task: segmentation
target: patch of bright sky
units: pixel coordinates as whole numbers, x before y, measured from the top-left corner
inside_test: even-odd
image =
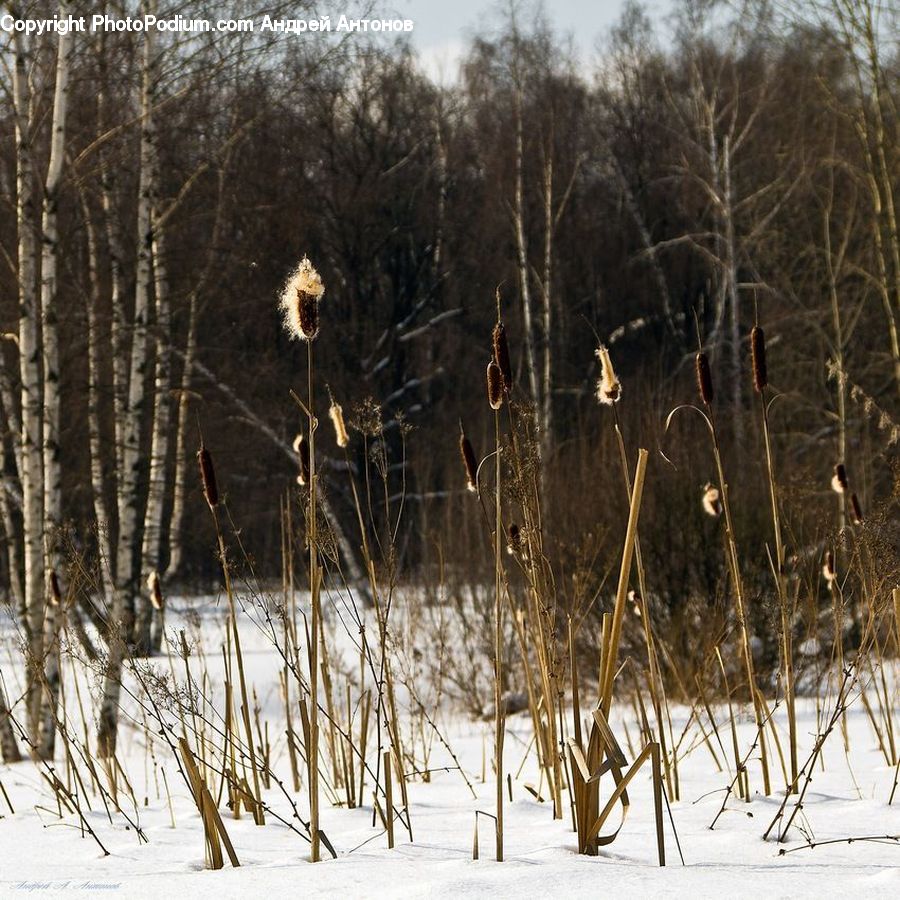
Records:
[[[394,0],[376,1],[370,14],[372,18],[390,9],[415,23],[411,38],[425,73],[440,83],[450,83],[457,78],[459,64],[468,42],[480,32],[494,32],[503,20],[503,11],[508,8],[508,0]],[[587,64],[592,60],[599,38],[603,38],[619,18],[627,0],[545,0],[543,7],[546,19],[557,34],[563,38],[571,37],[576,55]],[[671,10],[674,0],[647,0],[643,4],[651,20],[659,23]],[[523,7],[524,22],[530,21],[535,6],[526,3]]]

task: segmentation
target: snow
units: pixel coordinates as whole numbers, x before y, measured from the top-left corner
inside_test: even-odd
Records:
[[[471,859],[475,810],[493,811],[495,786],[490,771],[482,782],[483,755],[492,756],[492,722],[471,720],[445,699],[436,715],[442,733],[463,766],[479,798],[474,800],[449,754],[432,732],[430,760],[431,782],[409,779],[413,841],[398,820],[395,829],[397,846],[389,851],[382,826],[372,827],[371,782],[367,784],[367,805],[355,811],[323,804],[322,827],[338,851],[338,858],[311,865],[306,841],[270,816],[265,827],[256,827],[248,814],[235,821],[223,804],[219,809],[242,866],[214,871],[205,869],[202,824],[165,744],[155,739],[152,749],[171,790],[176,825],[173,829],[162,780],[148,755],[143,730],[127,720],[121,730],[121,758],[140,808],[123,807],[130,817],[137,815],[146,842],[114,811],[111,822],[97,797],[87,818],[110,854],[104,857],[94,840],[82,833],[76,816],[57,817],[53,794],[32,761],[0,767],[0,779],[16,812],[12,816],[0,797],[0,896],[18,896],[28,890],[46,898],[88,892],[133,897],[339,896],[344,897],[584,896],[819,897],[859,892],[869,898],[900,895],[900,843],[864,841],[821,845],[824,841],[866,836],[900,834],[900,797],[887,805],[895,774],[882,755],[862,703],[854,702],[848,713],[849,754],[837,730],[825,745],[824,770],[817,766],[798,824],[785,845],[761,839],[781,800],[780,794],[762,798],[758,763],[750,763],[751,803],[728,797],[727,810],[710,830],[732,776],[718,770],[702,742],[680,762],[681,800],[671,805],[685,864],[680,861],[670,822],[666,821],[667,867],[658,867],[649,767],[630,786],[632,808],[618,839],[594,859],[578,855],[570,817],[554,821],[550,804],[538,802],[523,786],[538,783],[534,753],[529,753],[505,811],[506,861],[493,861],[493,834],[487,819],[480,819],[480,860]],[[289,766],[279,721],[283,713],[277,685],[281,659],[249,614],[240,620],[248,680],[258,690],[262,719],[269,721],[276,770],[290,790]],[[220,648],[225,632],[225,605],[199,600],[172,602],[168,628],[198,627],[212,680],[222,677]],[[19,697],[22,675],[16,633],[9,622],[0,627],[0,663],[9,697]],[[531,723],[527,713],[510,717],[504,755],[506,770],[516,776],[530,740]],[[811,698],[798,702],[802,763],[811,749],[816,733],[816,706]],[[74,662],[64,661],[69,720],[80,727],[71,680]],[[625,749],[623,719],[633,737],[637,731],[630,708],[620,708],[612,723]],[[352,645],[332,618],[334,649],[352,659]],[[289,818],[290,807],[274,786],[264,796],[273,809]],[[738,728],[743,753],[750,745],[756,728],[745,715]],[[674,708],[674,731],[679,735],[688,719],[688,709]],[[79,669],[82,691],[98,689],[93,676]],[[307,804],[302,791],[295,799],[304,818]],[[819,846],[808,848],[803,833],[812,836]],[[683,747],[692,745],[694,725]]]

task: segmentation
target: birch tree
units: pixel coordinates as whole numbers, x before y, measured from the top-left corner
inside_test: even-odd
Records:
[[[62,564],[60,542],[62,523],[62,497],[60,451],[60,386],[57,279],[59,246],[58,219],[59,192],[62,181],[65,146],[71,36],[67,33],[59,35],[51,130],[49,166],[44,188],[42,223],[41,296],[41,337],[43,380],[43,459],[45,567],[47,582],[45,636],[46,684],[39,750],[43,758],[53,757],[59,685],[58,617],[64,612],[58,607],[51,584],[52,576],[60,576]],[[63,0],[59,5],[60,19],[68,15],[68,4]]]

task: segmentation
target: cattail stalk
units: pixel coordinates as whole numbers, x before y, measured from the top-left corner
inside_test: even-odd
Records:
[[[253,815],[255,823],[260,826],[265,824],[258,769],[256,761],[254,737],[249,715],[250,705],[246,684],[235,600],[224,540],[218,517],[219,496],[212,456],[202,443],[197,455],[204,494],[213,517],[229,608],[231,630],[237,662],[242,704],[242,716],[253,781],[254,799]]]
[[[721,494],[722,506],[726,524],[725,535],[727,559],[735,592],[737,616],[750,696],[753,703],[756,722],[758,728],[761,763],[765,795],[769,795],[771,791],[768,762],[768,753],[764,730],[765,718],[761,708],[752,655],[743,584],[741,575],[727,481],[725,477],[713,408],[714,392],[708,356],[702,351],[696,355],[696,374],[699,394],[707,409],[713,452]]]
[[[760,405],[775,547],[774,573],[781,617],[784,685],[789,734],[790,777],[787,787],[790,792],[796,792],[799,777],[798,742],[795,701],[795,691],[792,652],[792,612],[789,606],[785,576],[785,554],[782,535],[780,507],[778,499],[768,416],[768,401],[766,389],[768,384],[765,339],[764,330],[756,324],[751,332],[751,356],[754,388],[760,399]]]
[[[494,539],[495,561],[495,699],[495,754],[496,790],[496,861],[504,861],[503,813],[504,809],[503,784],[503,752],[505,732],[505,712],[503,708],[502,687],[502,652],[503,648],[502,633],[502,575],[501,536],[503,532],[501,502],[501,467],[500,424],[499,409],[502,404],[502,391],[499,395],[499,401],[496,406],[491,398],[491,405],[494,411],[495,429],[495,526]],[[498,376],[502,378],[499,366],[492,362],[488,369],[489,396],[491,392],[491,366],[495,371],[495,381]]]

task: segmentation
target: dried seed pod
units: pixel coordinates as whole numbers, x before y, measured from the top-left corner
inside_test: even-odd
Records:
[[[703,403],[709,406],[712,404],[714,397],[713,385],[708,357],[704,352],[699,352],[696,357],[696,374],[699,393]]]
[[[849,485],[845,467],[843,463],[839,463],[834,468],[834,473],[831,482],[831,486],[834,491],[839,494],[845,494],[849,489]]]
[[[500,368],[492,358],[487,367],[487,392],[490,405],[493,410],[498,410],[502,407],[504,394],[503,377]]]
[[[702,496],[702,505],[705,512],[710,516],[717,519],[722,513],[722,506],[719,489],[709,482],[704,487],[704,492]]]
[[[165,601],[161,590],[160,579],[157,571],[154,569],[148,574],[147,585],[151,602],[155,610],[160,611],[164,609],[165,605]]]
[[[763,329],[756,324],[751,331],[751,356],[754,388],[756,392],[761,394],[767,385],[767,371],[765,337]]]
[[[302,486],[307,486],[310,482],[311,477],[309,443],[302,434],[298,434],[295,439],[293,445],[293,449],[298,456],[299,472],[297,479],[298,484]]]
[[[477,460],[471,443],[463,431],[460,424],[460,435],[459,444],[466,475],[467,489],[473,493],[477,493]]]
[[[602,345],[595,351],[601,365],[601,374],[597,386],[597,398],[601,403],[609,405],[617,403],[621,396],[621,385],[616,376],[608,349]]]
[[[202,443],[197,455],[204,496],[211,509],[215,509],[219,501],[219,496],[213,463],[211,455]]]
[[[850,495],[850,506],[854,524],[858,525],[862,524],[863,516],[860,503],[855,492]]]
[[[341,406],[332,400],[329,410],[329,415],[334,427],[336,442],[339,448],[347,448],[349,439],[345,424]]]
[[[494,327],[492,334],[493,358],[501,372],[504,390],[508,394],[512,388],[512,370],[509,350],[505,327],[499,320]]]

